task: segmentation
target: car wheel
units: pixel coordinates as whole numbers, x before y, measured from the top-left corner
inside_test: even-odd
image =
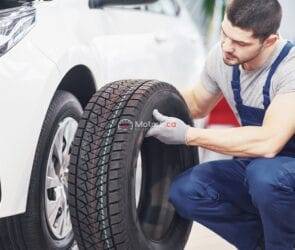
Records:
[[[31,177],[27,205],[26,213],[24,214],[2,219],[0,223],[1,233],[1,245],[0,249],[23,249],[27,250],[54,249],[69,249],[73,244],[74,237],[69,212],[69,207],[67,202],[68,184],[68,169],[70,158],[71,145],[78,126],[78,122],[83,112],[82,108],[78,100],[71,93],[64,91],[57,91],[49,107],[43,124],[36,151],[34,161]]]
[[[197,148],[183,145],[166,145],[154,138],[145,138],[145,134],[153,122],[152,113],[154,107],[166,115],[179,117],[188,124],[193,125],[187,106],[178,91],[172,86],[166,83],[155,81],[131,80],[110,83],[93,95],[85,110],[81,120],[74,140],[70,166],[69,185],[69,197],[70,211],[75,236],[79,249],[137,249],[179,250],[184,248],[191,229],[192,222],[180,217],[176,212],[168,197],[169,188],[174,177],[188,168],[198,163]]]

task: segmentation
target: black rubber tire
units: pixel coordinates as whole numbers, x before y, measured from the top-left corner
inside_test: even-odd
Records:
[[[125,80],[108,84],[94,94],[87,106],[79,125],[73,144],[70,167],[69,184],[69,196],[70,212],[75,236],[80,250],[85,249],[122,249],[143,250],[147,249],[166,250],[178,250],[183,249],[187,241],[191,228],[192,222],[181,218],[175,211],[168,199],[168,191],[173,178],[186,169],[198,163],[198,157],[197,148],[183,145],[166,145],[154,138],[143,138],[148,129],[145,122],[141,128],[134,127],[136,123],[152,121],[152,110],[156,108],[166,115],[179,117],[188,124],[192,124],[192,120],[184,100],[175,88],[169,84],[152,80]],[[135,203],[135,171],[139,150],[141,151],[142,161],[142,180],[141,191],[138,208]]]
[[[44,201],[46,168],[50,147],[59,123],[62,120],[67,117],[72,117],[78,122],[83,112],[82,108],[78,100],[71,94],[65,91],[57,91],[48,109],[45,120],[44,120],[35,155],[31,177],[28,197],[26,213],[24,214],[6,218],[0,220],[0,250],[7,250],[58,250],[69,249],[73,244],[73,232],[69,233],[65,238],[60,240],[54,239],[49,230],[45,217]]]

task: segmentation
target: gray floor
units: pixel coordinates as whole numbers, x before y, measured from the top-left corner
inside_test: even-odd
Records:
[[[192,231],[190,235],[190,237],[186,247],[185,250],[235,250],[236,248],[211,231],[199,224],[194,223]]]

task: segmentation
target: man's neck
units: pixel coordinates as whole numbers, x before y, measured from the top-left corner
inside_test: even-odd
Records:
[[[262,48],[262,49],[259,55],[252,60],[246,63],[242,64],[242,66],[244,70],[249,71],[255,70],[260,68],[267,62],[279,45],[280,39],[278,39],[274,44],[266,48]]]

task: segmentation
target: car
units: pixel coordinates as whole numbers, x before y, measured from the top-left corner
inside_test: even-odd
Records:
[[[78,123],[88,102],[95,92],[107,83],[123,79],[154,79],[170,83],[179,89],[196,83],[203,65],[205,53],[201,36],[192,21],[182,1],[178,0],[70,0],[33,1],[2,0],[0,4],[0,111],[1,115],[0,166],[0,249],[67,249],[73,244],[74,238],[67,199],[68,189],[68,168],[72,147],[72,142],[78,127]]]

